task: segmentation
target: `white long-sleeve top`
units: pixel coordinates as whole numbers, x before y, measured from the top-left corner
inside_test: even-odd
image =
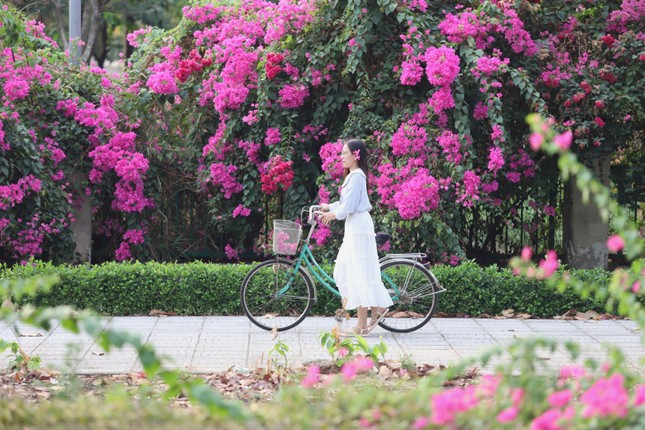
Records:
[[[370,211],[372,208],[368,198],[366,178],[365,174],[359,167],[348,174],[343,183],[341,191],[340,200],[329,205],[329,211],[335,213],[336,219],[341,220],[345,219],[349,214]]]

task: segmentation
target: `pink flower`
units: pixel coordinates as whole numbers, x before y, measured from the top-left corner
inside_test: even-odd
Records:
[[[413,60],[411,61],[404,61],[401,66],[402,73],[400,79],[401,84],[406,85],[414,85],[418,84],[421,80],[423,73],[423,68],[418,61]]]
[[[424,59],[427,63],[426,68],[426,74],[429,81],[432,85],[439,86],[447,86],[451,84],[459,73],[460,69],[459,64],[460,60],[453,49],[444,45],[438,48],[434,47],[428,48],[424,54]]]
[[[224,249],[226,255],[229,260],[238,260],[239,258],[238,252],[229,244],[228,243],[225,247],[225,251]]]
[[[488,107],[479,101],[475,106],[473,115],[474,119],[478,120],[482,120],[488,118]]]
[[[157,72],[152,74],[151,74],[147,82],[148,87],[154,92],[158,94],[170,94],[177,93],[179,90],[176,84],[175,79],[172,73],[168,72]]]
[[[571,400],[573,396],[571,390],[567,389],[551,393],[548,397],[548,402],[552,407],[557,408],[562,408],[568,404]]]
[[[634,405],[637,406],[644,404],[645,404],[645,384],[641,384],[635,387]]]
[[[537,151],[540,149],[544,141],[544,138],[542,134],[537,132],[535,132],[531,134],[529,139],[532,150]]]
[[[532,251],[530,247],[525,247],[522,249],[521,256],[522,260],[526,261],[530,261],[532,257]]]
[[[299,107],[303,105],[305,100],[309,96],[309,92],[306,86],[302,84],[291,85],[287,84],[279,91],[280,101],[280,106],[285,109],[290,108],[295,108]]]
[[[546,205],[543,209],[544,213],[549,216],[555,216],[556,214],[556,210],[554,207]]]
[[[603,128],[605,126],[605,122],[599,117],[596,117],[594,121],[599,126],[597,127]]]
[[[559,379],[564,380],[571,378],[576,380],[581,378],[587,375],[587,371],[583,366],[575,365],[569,366],[563,366],[560,370]]]
[[[539,267],[542,269],[544,278],[549,278],[558,268],[559,264],[556,252],[550,249],[547,253],[546,258],[539,263]]]
[[[609,237],[606,243],[608,250],[613,253],[616,253],[620,251],[624,248],[624,240],[618,235],[611,235],[613,236]]]
[[[431,420],[433,424],[444,425],[454,421],[456,414],[470,410],[477,406],[478,400],[475,392],[476,388],[472,386],[465,388],[454,388],[439,393],[432,396],[431,400],[432,408],[432,416]]]
[[[4,88],[5,92],[9,99],[11,101],[24,98],[28,95],[30,89],[27,81],[21,78],[11,78],[5,83]]]
[[[488,170],[495,174],[499,170],[503,167],[505,163],[503,155],[502,149],[498,147],[491,147],[489,153],[489,157]]]
[[[352,153],[356,161],[359,161],[360,159],[360,150],[354,150],[356,151],[352,151]]]
[[[425,417],[420,417],[416,419],[412,426],[413,430],[420,430],[426,427],[430,424],[430,418],[423,416]]]
[[[556,409],[550,409],[545,412],[541,415],[535,418],[531,423],[530,430],[561,430],[561,428],[558,424],[558,421],[561,419],[562,415],[560,411]]]
[[[346,363],[341,368],[340,372],[343,376],[344,381],[347,382],[355,378],[357,374],[370,370],[374,367],[374,363],[371,359],[364,357],[359,356],[353,360]]]
[[[517,416],[519,412],[518,408],[514,406],[512,406],[500,412],[497,417],[497,421],[501,423],[506,423],[514,420]]]
[[[558,147],[562,150],[565,150],[570,148],[572,141],[573,135],[571,131],[566,131],[565,133],[559,134],[555,136],[554,141]]]
[[[240,204],[233,210],[232,217],[235,218],[238,216],[248,217],[252,211],[248,208],[247,208]]]
[[[583,416],[587,418],[595,416],[613,416],[624,417],[628,411],[628,393],[624,386],[624,378],[622,374],[618,373],[608,378],[602,378],[598,380],[585,392],[581,396],[580,401],[585,407],[583,411]]]
[[[302,386],[309,388],[313,387],[316,383],[320,382],[320,368],[315,365],[310,365],[307,370],[307,374],[301,382]]]
[[[266,146],[270,146],[281,142],[281,134],[280,129],[276,128],[268,128],[266,132],[266,136],[264,142]]]

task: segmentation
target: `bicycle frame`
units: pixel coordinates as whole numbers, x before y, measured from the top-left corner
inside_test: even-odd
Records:
[[[302,246],[300,251],[294,268],[287,283],[277,294],[279,296],[285,294],[289,289],[299,269],[304,266],[305,271],[313,282],[312,275],[327,290],[338,297],[342,296],[341,295],[334,280],[317,262],[309,246],[310,240],[317,223],[314,215],[318,206],[310,206],[309,211],[308,222],[311,227],[307,236],[302,242]],[[416,261],[425,257],[425,254],[419,253],[409,253],[405,254],[389,254],[379,259],[379,264],[387,261],[412,260]],[[400,295],[399,287],[385,274],[381,273],[384,283],[386,283],[386,288],[391,288],[395,293],[392,297],[392,301],[397,301]],[[314,290],[314,301],[317,301],[317,292],[316,283],[312,282]],[[277,257],[278,261],[285,257]]]

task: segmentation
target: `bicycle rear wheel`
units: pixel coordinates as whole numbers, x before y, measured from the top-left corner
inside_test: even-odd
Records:
[[[389,331],[405,333],[414,331],[424,326],[430,320],[438,302],[438,294],[441,290],[440,284],[432,272],[427,269],[421,264],[412,260],[392,260],[383,262],[381,269],[382,279],[394,302],[387,315],[378,325]]]
[[[285,331],[294,327],[301,323],[307,315],[315,298],[314,289],[311,281],[302,267],[295,271],[295,261],[273,259],[261,263],[249,272],[242,283],[240,291],[242,308],[251,322],[262,329],[269,330]]]

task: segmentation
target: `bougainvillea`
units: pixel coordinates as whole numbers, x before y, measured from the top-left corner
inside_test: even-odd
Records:
[[[85,135],[87,174],[100,229],[121,238],[125,231],[151,226],[146,232],[158,243],[180,237],[164,234],[170,221],[192,218],[203,242],[215,247],[223,259],[227,243],[234,249],[249,249],[261,238],[266,242],[271,218],[296,218],[300,208],[320,196],[336,200],[342,179],[339,138],[363,137],[370,153],[370,192],[378,225],[397,230],[393,245],[426,250],[437,256],[470,253],[485,247],[493,251],[502,229],[516,229],[520,238],[510,246],[519,247],[525,232],[538,242],[538,226],[555,218],[542,207],[557,208],[557,183],[552,180],[553,165],[545,158],[526,151],[541,144],[530,137],[522,118],[532,110],[548,114],[569,129],[558,142],[593,158],[627,144],[642,124],[642,93],[635,89],[643,74],[642,12],[632,0],[591,4],[505,1],[471,3],[379,0],[363,4],[326,2],[245,0],[235,5],[193,5],[183,9],[184,20],[170,33],[148,27],[128,35],[128,41],[136,50],[123,77],[116,79],[98,71],[85,71],[97,91],[93,98],[77,92],[56,98],[57,115],[78,125]],[[26,102],[36,92],[64,87],[47,69],[38,66],[0,77],[6,104]],[[47,177],[63,187],[72,160],[60,136],[34,134],[52,158]],[[5,108],[0,119],[0,151],[13,149],[14,110]],[[126,241],[134,259],[141,245]],[[196,205],[192,210],[182,206],[186,195]],[[12,178],[1,185],[14,187],[20,178]],[[532,193],[536,204],[530,207],[526,196]],[[324,240],[336,237],[334,226]],[[34,35],[43,32],[31,24]],[[126,249],[118,242],[111,248]]]
[[[141,212],[154,205],[152,199],[146,195],[144,183],[149,166],[148,159],[137,149],[136,122],[130,123],[114,104],[121,84],[107,77],[102,69],[85,67],[70,74],[69,59],[44,32],[42,24],[24,20],[5,5],[0,12],[0,31],[3,40],[18,40],[13,47],[0,42],[0,86],[4,89],[0,111],[0,149],[2,153],[0,164],[0,219],[4,220],[0,235],[1,261],[26,261],[30,256],[68,262],[73,259],[74,244],[70,229],[82,201],[95,197],[93,213],[97,214],[104,207],[100,217],[107,221],[111,216],[119,220],[115,223],[106,222],[112,229],[95,229],[99,236],[104,232],[112,236],[111,258],[130,259],[130,246],[143,244],[145,237],[130,230],[123,237],[115,233],[124,231],[125,220],[141,220]]]

